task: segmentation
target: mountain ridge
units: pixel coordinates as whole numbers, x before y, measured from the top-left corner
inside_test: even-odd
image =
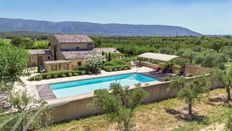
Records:
[[[133,24],[126,24],[112,23],[104,24],[100,23],[72,21],[55,22],[39,20],[18,19],[0,18],[0,32],[9,32],[24,31],[33,32],[54,33],[76,34],[98,35],[107,36],[201,36],[202,34],[180,26],[160,25],[155,25]]]

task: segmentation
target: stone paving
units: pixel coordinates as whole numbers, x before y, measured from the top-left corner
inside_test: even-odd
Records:
[[[38,92],[39,97],[44,100],[49,100],[57,98],[56,97],[50,88],[50,86],[48,85],[36,85],[36,88]]]

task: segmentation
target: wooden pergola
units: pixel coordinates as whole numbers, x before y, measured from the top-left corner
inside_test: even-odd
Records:
[[[143,59],[157,60],[158,61],[166,62],[170,61],[179,57],[180,56],[172,55],[162,54],[158,53],[154,53],[148,52],[149,53],[144,53],[139,55],[138,58]]]

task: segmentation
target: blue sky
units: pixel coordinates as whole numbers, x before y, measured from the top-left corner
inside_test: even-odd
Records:
[[[206,34],[232,34],[232,0],[0,0],[0,17],[7,18],[13,18],[34,19],[38,20],[61,21],[82,21],[102,23],[117,23],[138,24],[173,25],[186,27],[199,32]]]

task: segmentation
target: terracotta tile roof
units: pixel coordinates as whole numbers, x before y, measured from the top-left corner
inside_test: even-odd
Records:
[[[76,43],[89,42],[93,42],[93,40],[86,35],[67,35],[58,34],[54,35],[54,36],[59,43]]]
[[[120,53],[114,48],[94,48],[93,50],[81,51],[62,51],[61,53],[64,55],[65,59],[83,59],[85,56],[90,55],[101,54],[103,52],[110,52],[114,53],[112,52]]]
[[[49,49],[35,49],[33,50],[29,50],[29,54],[36,55],[42,55],[49,54],[50,55],[51,54],[51,50]]]

